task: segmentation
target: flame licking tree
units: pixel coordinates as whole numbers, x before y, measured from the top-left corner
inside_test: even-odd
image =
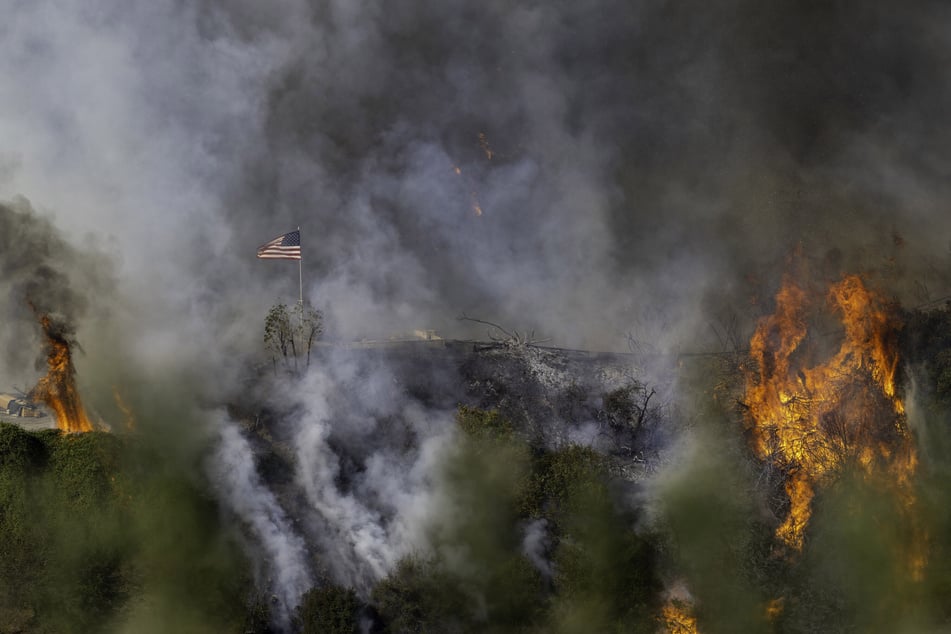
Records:
[[[823,302],[816,302],[789,276],[776,296],[776,313],[761,319],[750,342],[752,363],[746,368],[746,402],[752,446],[758,457],[780,467],[786,475],[785,490],[789,498],[789,513],[775,533],[778,539],[793,550],[801,550],[816,490],[844,467],[857,466],[864,475],[888,486],[911,517],[915,501],[912,481],[918,463],[914,442],[907,427],[903,403],[896,392],[897,334],[901,325],[889,303],[867,288],[859,277],[852,275],[831,286]],[[842,340],[837,351],[829,350],[829,358],[823,362],[819,337],[809,337],[809,323],[822,316],[821,304],[826,306],[842,325]],[[912,567],[920,574],[921,558],[912,555]]]
[[[38,315],[46,340],[48,373],[41,378],[32,391],[31,398],[45,403],[55,414],[59,429],[68,432],[85,432],[92,431],[93,427],[83,407],[79,393],[75,383],[75,373],[71,357],[71,345],[67,329],[47,315]]]

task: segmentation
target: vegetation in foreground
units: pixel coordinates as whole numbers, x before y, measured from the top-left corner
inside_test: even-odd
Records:
[[[137,446],[130,439],[106,433],[65,434],[53,429],[31,434],[14,425],[0,424],[0,632],[192,631],[197,632],[240,631],[247,617],[243,608],[251,588],[245,559],[227,530],[223,530],[217,505],[188,477],[166,466],[159,456]]]
[[[951,585],[949,521],[951,366],[951,310],[907,316],[902,348],[913,375],[915,409],[909,414],[920,448],[918,525],[907,527],[895,521],[894,504],[847,467],[818,498],[801,554],[792,557],[777,547],[772,534],[785,511],[779,480],[748,451],[732,404],[721,392],[698,390],[694,447],[682,457],[680,469],[657,482],[658,510],[648,523],[625,498],[633,492],[616,476],[611,461],[589,448],[571,445],[555,449],[534,446],[499,413],[462,407],[458,414],[459,442],[443,464],[446,509],[430,528],[431,549],[407,558],[365,598],[326,581],[304,595],[293,625],[298,632],[356,632],[367,626],[374,632],[654,632],[663,629],[668,605],[687,606],[701,632],[939,631],[951,621],[945,598]],[[136,631],[269,632],[268,601],[254,590],[246,560],[204,484],[131,437],[97,433],[66,435],[51,430],[32,434],[12,425],[0,425],[0,632]],[[908,583],[896,546],[910,539],[926,539],[927,560],[918,579]]]

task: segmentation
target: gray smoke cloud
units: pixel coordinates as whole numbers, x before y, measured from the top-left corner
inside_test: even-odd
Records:
[[[390,8],[321,5],[313,10],[305,52],[273,79],[268,95],[266,147],[248,169],[257,176],[235,196],[259,200],[286,227],[305,215],[305,227],[318,234],[312,289],[336,318],[358,332],[421,322],[452,329],[449,318],[464,310],[553,334],[568,345],[618,346],[618,333],[637,323],[667,347],[706,331],[711,306],[747,305],[750,297],[766,300],[790,252],[800,244],[830,278],[856,268],[875,271],[895,291],[946,292],[947,222],[940,212],[944,191],[940,154],[924,166],[916,148],[935,147],[921,126],[941,104],[940,41],[895,34],[888,9],[856,3],[805,12],[795,2],[773,6],[767,11],[748,3],[672,8],[646,3],[600,2],[596,6],[483,4],[476,10],[453,4],[406,3]],[[910,34],[943,22],[931,5],[914,5],[900,19]],[[484,213],[472,213],[473,197]]]
[[[947,291],[946,158],[943,119],[947,88],[938,70],[948,45],[942,34],[947,15],[938,3],[914,3],[896,14],[886,3],[845,3],[807,10],[792,1],[764,8],[748,2],[670,6],[605,0],[581,7],[568,3],[396,3],[284,2],[261,7],[242,2],[122,3],[101,0],[80,9],[38,3],[17,6],[5,28],[3,110],[0,188],[11,196],[22,192],[53,212],[66,228],[110,241],[155,333],[210,322],[236,348],[249,343],[250,317],[270,300],[295,294],[292,266],[251,261],[254,246],[299,225],[303,228],[307,295],[328,310],[333,331],[348,338],[431,326],[453,334],[472,334],[454,319],[462,311],[551,336],[564,345],[624,348],[622,333],[636,327],[667,349],[708,332],[712,309],[733,305],[745,316],[750,299],[767,299],[790,251],[800,244],[828,276],[861,267],[912,301],[932,299]]]

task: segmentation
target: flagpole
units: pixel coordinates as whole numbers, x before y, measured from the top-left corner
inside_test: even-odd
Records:
[[[302,254],[303,250],[301,246],[301,257],[299,260],[299,315],[301,344],[303,347],[304,317],[304,308],[302,286]],[[298,231],[299,243],[300,241],[300,226],[298,226]]]
[[[299,260],[299,303],[303,313],[303,305],[302,282],[302,256]],[[300,229],[299,225],[297,229],[300,237]]]

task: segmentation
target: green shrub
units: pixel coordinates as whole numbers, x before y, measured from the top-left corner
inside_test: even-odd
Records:
[[[459,619],[465,614],[468,602],[457,581],[438,562],[411,557],[402,560],[391,574],[376,585],[372,593],[372,601],[385,625],[386,631],[392,634],[403,634],[451,631],[458,626]]]
[[[0,425],[0,632],[54,632],[99,631],[116,627],[137,632],[240,630],[250,577],[246,561],[223,524],[218,505],[197,487],[194,476],[168,467],[169,461],[127,439],[104,433],[64,434],[54,429],[33,433],[11,425]]]
[[[608,488],[609,472],[606,459],[591,448],[571,445],[556,451],[530,447],[507,420],[496,412],[461,407],[457,419],[463,434],[446,461],[441,481],[453,506],[442,513],[431,531],[433,549],[428,557],[407,558],[373,590],[372,601],[388,632],[529,632],[654,631],[660,593],[653,536],[641,536],[633,530],[633,519],[617,509]],[[552,541],[537,555],[552,557],[553,571],[537,569],[523,552],[524,528],[528,520],[545,518]]]
[[[295,620],[302,634],[354,634],[358,631],[357,620],[360,605],[354,590],[331,584],[314,588],[303,595]]]
[[[0,470],[6,473],[26,474],[34,472],[43,467],[47,457],[46,447],[42,441],[35,436],[26,432],[21,428],[15,425],[0,422]]]

